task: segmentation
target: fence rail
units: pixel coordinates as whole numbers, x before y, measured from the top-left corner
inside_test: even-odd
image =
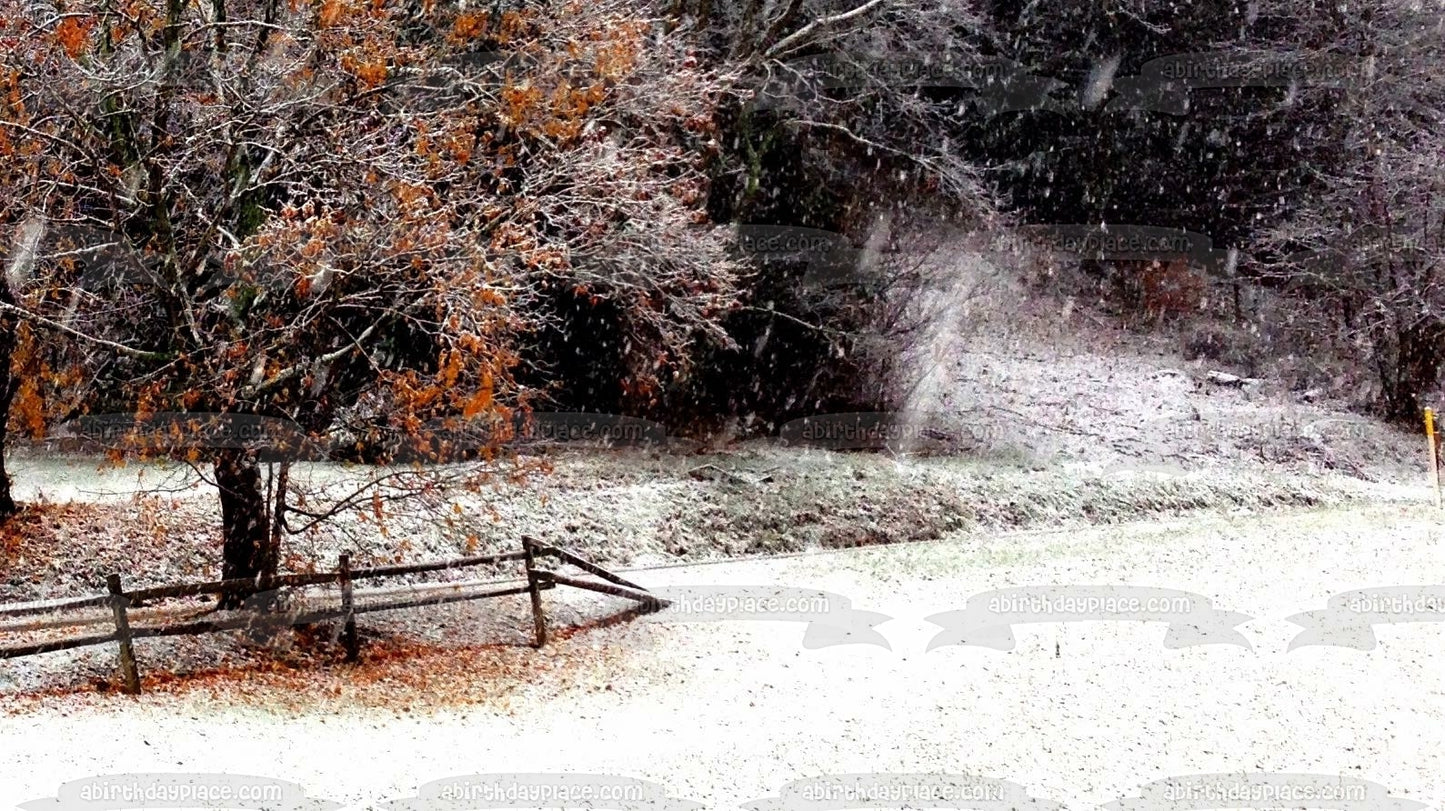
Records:
[[[354,618],[359,614],[529,594],[533,611],[535,646],[546,645],[547,632],[540,592],[562,585],[632,599],[645,611],[661,610],[668,603],[648,593],[645,588],[612,573],[570,551],[522,537],[522,550],[425,563],[351,568],[349,555],[340,555],[336,571],[285,575],[258,580],[236,579],[152,587],[125,591],[118,573],[106,577],[106,594],[60,600],[0,605],[0,617],[20,617],[71,612],[107,606],[112,610],[109,618],[97,616],[0,626],[0,633],[20,633],[58,627],[75,627],[111,621],[115,630],[105,634],[78,635],[0,648],[0,660],[103,644],[119,645],[119,670],[127,693],[139,694],[141,688],[133,641],[146,638],[204,634],[246,628],[269,628],[299,626],[337,618],[344,619],[342,638],[348,662],[359,659],[359,642]],[[263,606],[226,612],[224,616],[132,626],[130,609],[153,601],[241,593],[276,595],[285,590],[319,585],[338,585],[340,592],[338,606],[293,612],[269,610]],[[526,584],[480,591],[464,591],[358,604],[357,599],[368,595],[354,591],[355,582],[413,574],[452,570],[521,560],[525,564]],[[539,558],[551,558],[605,581],[597,582],[568,576],[536,566]]]

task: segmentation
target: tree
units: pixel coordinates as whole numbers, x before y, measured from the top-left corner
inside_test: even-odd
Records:
[[[308,6],[261,0],[192,5],[160,0],[117,7],[105,2],[2,8],[17,38],[3,69],[10,85],[0,129],[27,182],[13,190],[22,207],[66,224],[106,229],[124,255],[125,280],[103,292],[79,289],[62,261],[47,264],[33,284],[46,290],[31,317],[78,319],[109,344],[88,345],[84,360],[98,398],[139,414],[196,414],[231,425],[242,419],[284,419],[316,442],[382,436],[425,447],[448,418],[503,420],[530,396],[514,383],[518,338],[546,315],[535,304],[559,287],[621,306],[637,342],[628,360],[638,386],[677,358],[667,351],[710,331],[730,301],[730,268],[720,236],[703,226],[696,156],[680,145],[705,135],[716,80],[688,66],[683,48],[646,46],[649,29],[622,4],[541,3],[524,12],[480,13],[442,4],[399,6],[327,0]],[[208,467],[220,501],[224,530],[223,577],[265,580],[276,573],[282,539],[378,495],[361,488],[333,506],[288,501],[288,460],[265,477],[256,443],[203,448],[136,436]],[[476,58],[504,47],[521,60]],[[419,472],[378,471],[393,481]]]
[[[7,520],[19,510],[11,492],[12,484],[5,462],[6,440],[13,404],[23,378],[16,368],[16,355],[21,339],[21,323],[14,313],[17,302],[15,291],[32,270],[39,241],[43,235],[43,224],[37,219],[31,218],[19,224],[9,251],[4,276],[0,281],[0,522]]]
[[[669,0],[664,9],[669,27],[700,42],[699,58],[731,78],[733,92],[720,104],[718,147],[710,163],[709,212],[714,221],[830,232],[847,243],[853,257],[902,258],[863,249],[870,236],[890,229],[902,232],[906,222],[934,232],[940,223],[987,222],[996,202],[947,122],[960,102],[937,98],[920,75],[977,68],[981,59],[971,41],[980,19],[964,0],[921,5],[900,0],[789,0],[782,2],[715,3],[710,0]],[[737,347],[710,343],[697,348],[696,374],[672,379],[658,404],[620,399],[618,408],[650,407],[649,416],[681,427],[705,430],[718,414],[735,415],[763,427],[819,410],[887,408],[891,399],[888,367],[901,337],[893,331],[898,292],[915,283],[917,256],[861,274],[858,267],[840,268],[826,293],[806,282],[811,257],[763,258],[738,246],[751,265],[739,306],[725,324]],[[617,388],[590,380],[590,389]]]
[[[1445,134],[1438,124],[1445,107],[1445,46],[1440,37],[1445,15],[1435,6],[1371,2],[1343,17],[1342,10],[1281,1],[1265,10],[1295,23],[1287,38],[1298,56],[1297,69],[1311,81],[1299,87],[1300,102],[1326,103],[1333,120],[1298,134],[1306,149],[1325,158],[1311,163],[1306,193],[1291,201],[1260,235],[1256,247],[1268,261],[1269,277],[1314,305],[1316,318],[1326,318],[1360,348],[1378,383],[1377,408],[1388,419],[1409,423],[1418,419],[1422,396],[1439,382],[1445,336],[1445,289],[1440,278],[1445,257]]]

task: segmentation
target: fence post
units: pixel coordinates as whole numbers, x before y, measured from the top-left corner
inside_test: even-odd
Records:
[[[539,579],[535,566],[536,546],[532,539],[524,537],[522,541],[534,622],[535,640],[534,646],[540,648],[546,644],[547,632],[539,584]]]
[[[1425,425],[1433,485],[1435,490],[1435,501],[1438,510],[1442,506],[1441,481],[1439,463],[1439,458],[1434,413],[1432,408],[1426,407],[1424,411]]]
[[[119,574],[107,575],[106,581],[117,629],[116,637],[119,643],[120,668],[124,683],[125,693],[133,695],[140,695],[141,689],[137,666],[134,655],[132,638],[127,615],[128,600],[123,593]]]
[[[342,635],[342,639],[346,655],[346,662],[356,662],[359,658],[359,644],[354,611],[353,584],[352,580],[349,554],[341,554],[339,558],[339,578],[341,590],[342,608],[344,615],[344,625]]]

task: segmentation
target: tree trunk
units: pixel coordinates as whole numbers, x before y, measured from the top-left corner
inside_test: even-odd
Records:
[[[1445,340],[1445,326],[1430,322],[1420,325],[1414,325],[1398,328],[1394,336],[1395,350],[1392,364],[1387,361],[1381,367],[1385,418],[1390,421],[1412,426],[1418,421],[1423,405],[1422,399],[1438,384],[1442,362],[1441,342]]]
[[[12,367],[12,359],[18,343],[18,320],[8,313],[0,318],[0,524],[17,513],[17,506],[12,497],[11,482],[5,462],[5,453],[8,443],[8,424],[12,404],[18,388],[19,380]],[[13,305],[14,299],[8,284],[0,283],[0,301]]]
[[[250,596],[261,589],[263,581],[277,575],[278,555],[267,523],[267,501],[263,491],[259,465],[254,457],[239,449],[226,449],[219,451],[213,465],[220,496],[223,527],[223,579],[249,578],[257,582],[258,587],[254,592],[223,594],[218,607],[225,609],[238,608]]]

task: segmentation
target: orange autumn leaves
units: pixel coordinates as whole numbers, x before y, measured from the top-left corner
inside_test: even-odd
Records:
[[[341,68],[356,79],[363,89],[372,89],[384,85],[390,72],[389,65],[399,47],[394,38],[395,30],[384,24],[388,11],[383,3],[348,0],[322,0],[316,9],[318,34],[324,43],[339,54],[338,63]]]
[[[109,186],[131,183],[131,155],[154,154],[185,185],[168,229],[185,249],[145,256],[148,262],[195,261],[215,283],[179,295],[201,319],[165,324],[115,327],[128,340],[186,347],[176,367],[186,378],[165,396],[187,408],[291,409],[310,398],[324,398],[340,376],[365,377],[365,407],[395,429],[413,415],[425,425],[442,416],[482,417],[518,404],[521,389],[509,378],[521,336],[554,316],[527,308],[557,289],[628,308],[639,344],[687,331],[668,324],[704,312],[660,303],[698,288],[685,276],[716,271],[692,245],[692,210],[705,200],[707,186],[678,120],[706,122],[709,99],[690,91],[713,80],[690,74],[672,48],[656,48],[650,23],[634,19],[632,9],[531,5],[525,11],[496,14],[441,4],[410,7],[371,0],[295,0],[293,16],[266,25],[270,51],[255,65],[215,57],[211,24],[192,6],[185,7],[180,46],[214,98],[197,94],[190,74],[179,93],[157,82],[109,82],[136,65],[159,66],[129,51],[111,59],[119,70],[84,74],[102,90],[86,97],[126,97],[126,111],[169,105],[169,129],[212,127],[234,113],[220,98],[246,98],[256,137],[277,157],[306,153],[288,173],[284,200],[247,199],[224,245],[204,221],[227,208],[211,191],[254,180],[196,138],[167,139],[150,153],[143,142],[100,167],[72,161]],[[65,50],[92,49],[86,58],[106,65],[100,46],[107,25],[128,27],[131,39],[148,36],[167,5],[156,0],[114,0],[149,8],[145,24],[112,20],[95,3],[94,18],[67,17]],[[652,243],[683,258],[655,275],[633,273],[646,260],[588,266],[615,246],[647,257]],[[53,40],[44,44],[60,75],[82,76]],[[78,186],[64,168],[35,159],[36,171]],[[24,98],[55,98],[56,109],[81,95],[28,89]],[[125,291],[126,300],[150,306],[159,293]],[[638,368],[651,374],[657,357],[677,357],[647,350]],[[237,21],[235,43],[251,42],[250,27]],[[85,200],[98,211],[127,197]],[[76,137],[114,140],[112,133],[83,130]],[[109,218],[142,223],[131,210]],[[10,93],[0,72],[0,102]]]
[[[554,70],[531,77],[527,81],[506,87],[501,93],[501,115],[506,122],[524,135],[544,137],[563,145],[575,142],[584,130],[588,113],[607,99],[610,87],[636,67],[639,50],[644,46],[645,26],[635,23],[593,29],[585,33],[585,42],[569,41],[554,58]]]
[[[17,377],[14,399],[11,406],[11,427],[33,438],[45,437],[50,418],[56,413],[78,406],[61,393],[74,391],[87,373],[78,364],[56,369],[53,361],[43,353],[42,336],[38,335],[30,324],[22,321],[16,327],[16,347],[10,363]]]
[[[149,39],[158,36],[166,25],[166,12],[165,7],[149,0],[121,0],[107,5],[97,13],[73,10],[63,12],[53,30],[54,39],[71,59],[78,59],[98,44],[103,43],[109,48],[114,48],[136,34]]]
[[[89,48],[91,32],[95,25],[94,18],[89,15],[71,15],[62,18],[56,28],[56,39],[68,56],[73,59],[78,57]]]
[[[403,429],[416,436],[423,432],[423,415],[457,414],[465,421],[481,416],[509,417],[511,412],[496,401],[496,381],[505,371],[506,359],[498,355],[477,336],[464,336],[460,343],[467,346],[444,349],[439,360],[439,368],[431,375],[412,370],[388,375],[391,395],[395,402]],[[497,365],[495,369],[487,368],[489,360]]]
[[[607,91],[602,83],[596,82],[580,87],[565,80],[560,82],[548,93],[533,85],[509,87],[502,91],[502,113],[505,120],[524,134],[544,137],[562,144],[574,143],[583,132],[586,121],[585,117],[589,110],[606,99]]]
[[[602,20],[547,46],[549,33],[535,14],[509,11],[494,16],[486,12],[466,11],[453,15],[445,41],[450,49],[463,54],[475,50],[506,49],[526,41],[533,47],[524,48],[534,68],[507,74],[497,90],[495,115],[522,138],[541,138],[565,146],[581,138],[589,111],[605,101],[610,87],[634,69],[648,33],[645,23]],[[404,69],[422,67],[428,56],[395,40],[396,28],[383,24],[383,18],[395,10],[371,0],[322,0],[316,8],[320,33],[338,55],[338,66],[355,78],[363,91],[380,88]],[[433,149],[442,150],[445,157],[465,164],[475,152],[487,144],[477,142],[475,121],[469,121],[455,131],[439,134],[421,131],[417,145],[418,154],[429,155]],[[439,13],[429,6],[427,14]]]

